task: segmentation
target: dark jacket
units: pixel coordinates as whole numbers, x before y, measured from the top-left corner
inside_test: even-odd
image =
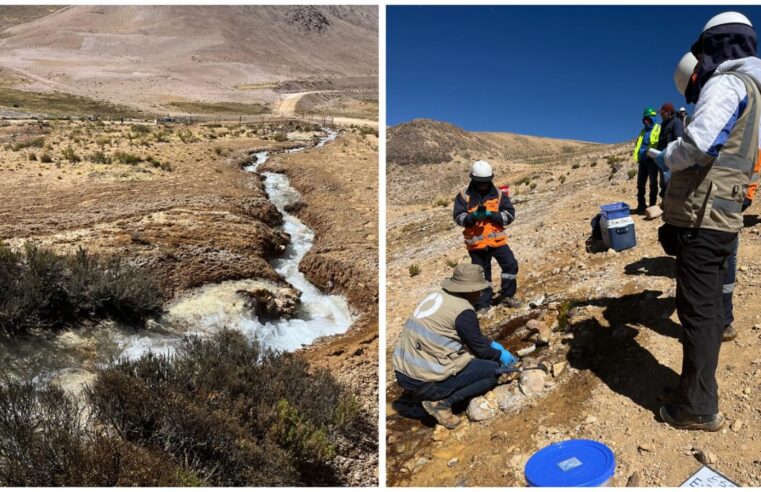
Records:
[[[657,147],[658,150],[664,150],[670,142],[677,140],[679,138],[684,136],[684,128],[681,119],[676,115],[669,120],[662,123],[661,130]]]
[[[481,196],[473,182],[471,182],[468,187],[466,193],[469,198],[469,203],[465,203],[462,193],[458,193],[455,199],[453,210],[453,219],[460,227],[468,227],[474,224],[467,223],[468,210],[481,204],[487,200],[497,198],[499,191],[493,184],[485,196]],[[513,222],[515,218],[515,209],[509,197],[506,193],[502,193],[502,197],[499,206],[499,217],[494,220],[499,221],[501,226],[506,226]]]
[[[481,332],[477,316],[474,310],[465,310],[455,319],[455,328],[460,338],[476,358],[492,360],[496,361],[500,360],[501,352],[491,347],[491,341]]]

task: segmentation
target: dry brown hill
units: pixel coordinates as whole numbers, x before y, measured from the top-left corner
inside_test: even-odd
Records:
[[[147,111],[159,111],[174,107],[170,103],[195,103],[225,102],[273,104],[280,86],[296,81],[331,81],[338,86],[346,78],[354,86],[374,85],[377,74],[377,7],[359,6],[71,6],[39,17],[39,8],[33,12],[13,11],[6,25],[20,22],[0,30],[0,67],[24,80],[13,88],[42,92],[56,91],[135,106]]]
[[[388,129],[387,138],[387,159],[388,201],[392,204],[432,203],[442,192],[446,198],[467,181],[468,170],[473,161],[480,159],[488,160],[495,169],[495,175],[500,183],[516,183],[525,177],[524,171],[529,172],[548,162],[567,161],[578,156],[601,151],[608,146],[586,142],[495,132],[469,132],[449,123],[425,119],[417,119]]]

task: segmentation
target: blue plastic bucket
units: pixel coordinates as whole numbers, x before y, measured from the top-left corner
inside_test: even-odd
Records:
[[[616,465],[615,456],[611,449],[597,441],[581,439],[574,439],[553,444],[538,451],[529,459],[525,467],[524,474],[528,485],[532,487],[592,487],[607,486],[614,473]]]
[[[610,220],[622,218],[629,217],[630,213],[629,207],[626,203],[622,202],[617,202],[610,204],[601,206],[601,214],[606,220]]]

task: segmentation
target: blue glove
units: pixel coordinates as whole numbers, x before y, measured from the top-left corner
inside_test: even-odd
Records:
[[[654,158],[656,164],[662,171],[667,172],[669,171],[665,163],[664,152],[660,152],[657,157]]]
[[[517,359],[507,350],[500,344],[495,341],[491,341],[490,347],[501,352],[500,361],[502,365],[506,366],[510,366],[516,363]]]

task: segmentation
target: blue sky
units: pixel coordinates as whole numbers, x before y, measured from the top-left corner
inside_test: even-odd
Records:
[[[387,13],[387,122],[394,125],[416,118],[430,118],[450,122],[472,131],[500,131],[610,143],[628,141],[639,132],[643,108],[647,106],[658,108],[667,100],[678,108],[685,100],[675,89],[672,78],[675,65],[695,40],[709,18],[722,11],[735,10],[744,13],[754,25],[761,25],[761,6],[625,6],[561,6],[438,6],[389,6]]]

